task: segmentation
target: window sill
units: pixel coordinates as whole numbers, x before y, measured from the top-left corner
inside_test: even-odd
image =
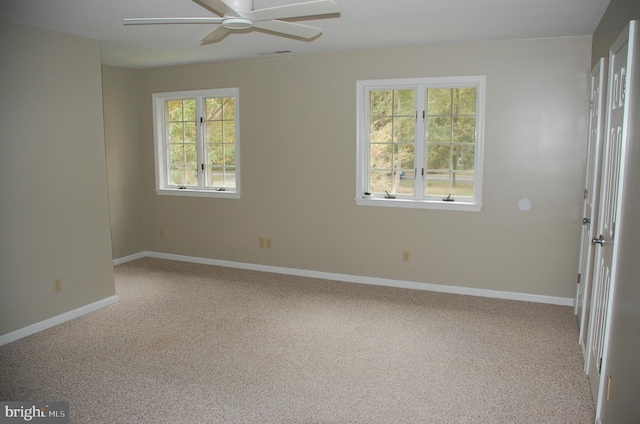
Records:
[[[240,197],[240,193],[235,191],[222,191],[206,190],[184,189],[156,189],[156,193],[159,195],[180,196],[185,197],[205,197],[216,198],[239,199]]]
[[[468,202],[463,202],[459,201],[451,202],[424,200],[396,199],[378,198],[355,198],[356,204],[360,206],[368,206],[391,207],[402,208],[425,209],[463,211],[480,212],[482,205]]]

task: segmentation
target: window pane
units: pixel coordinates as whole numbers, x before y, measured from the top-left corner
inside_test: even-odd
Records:
[[[235,143],[235,122],[233,121],[224,121],[223,124],[223,142],[226,143]]]
[[[447,171],[441,172],[429,171],[426,176],[425,195],[430,196],[441,196],[445,197],[449,195],[450,189],[450,173]]]
[[[476,115],[476,88],[472,87],[468,88],[462,88],[454,89],[453,96],[453,114],[462,115]]]
[[[205,133],[207,173],[205,184],[209,187],[235,187],[236,144],[235,110],[235,99],[231,97],[219,97],[205,99],[206,117]]]
[[[414,191],[414,168],[407,168],[405,169],[397,169],[394,173],[394,180],[393,193],[402,194],[413,195]]]
[[[183,101],[183,121],[194,122],[196,121],[196,103],[195,99],[189,99]]]
[[[473,171],[475,168],[475,145],[471,144],[469,145],[454,145],[452,148],[452,166],[454,170],[458,170]]]
[[[184,123],[168,123],[168,131],[169,135],[168,142],[171,143],[182,143],[184,140]]]
[[[371,144],[370,149],[370,168],[387,169],[392,169],[393,151],[393,144]]]
[[[222,121],[210,121],[206,123],[206,132],[205,139],[207,143],[222,143]]]
[[[224,164],[227,165],[235,165],[235,145],[233,144],[227,144],[225,145],[224,146]]]
[[[186,144],[184,145],[185,155],[185,165],[196,166],[197,166],[198,162],[197,157],[197,145],[195,144]]]
[[[394,105],[393,114],[396,116],[406,116],[415,117],[415,90],[393,90],[394,101]]]
[[[210,165],[223,165],[223,151],[222,144],[209,144],[207,152],[207,163]]]
[[[220,186],[223,181],[223,166],[209,166],[207,170],[207,182],[208,186]]]
[[[235,177],[236,179],[235,167],[215,166],[210,166],[208,169],[207,182],[208,180],[208,186],[213,187],[235,187]]]
[[[185,166],[185,172],[186,184],[184,185],[191,186],[197,186],[198,184],[198,178],[197,165],[195,166]]]
[[[451,190],[452,196],[459,197],[474,197],[474,180],[475,176],[473,172],[461,172],[453,171],[451,178]]]
[[[375,90],[370,92],[370,112],[371,116],[379,117],[382,116],[392,116],[393,96],[393,90]]]
[[[413,143],[415,139],[415,118],[412,116],[408,118],[395,118],[393,121],[394,124],[393,129],[393,139],[394,143]]]
[[[233,97],[229,97],[224,99],[223,115],[223,119],[226,120],[235,120],[235,100]]]
[[[391,193],[393,192],[392,183],[393,179],[392,172],[388,170],[376,170],[370,172],[369,187],[368,191],[372,193],[385,193],[386,190]]]
[[[439,88],[437,89],[427,89],[427,114],[431,116],[434,115],[451,115],[452,89],[448,88]]]
[[[373,143],[388,143],[392,142],[392,118],[386,117],[381,117],[377,118],[372,118],[370,140]]]
[[[167,119],[168,147],[168,162],[171,166],[169,170],[169,185],[193,185],[192,180],[194,174],[192,168],[197,166],[196,134],[195,99],[188,99],[186,100],[169,100],[165,102]],[[190,165],[189,169],[185,168],[185,165]],[[197,172],[195,175],[197,181]]]
[[[427,166],[427,170],[430,171],[447,170],[450,168],[451,158],[451,144],[429,144],[427,148],[427,156],[426,160]]]
[[[196,141],[196,130],[197,132],[196,124],[193,122],[188,122],[184,124],[184,141],[187,143],[195,143]]]
[[[187,186],[198,186],[197,166],[185,166],[175,165],[171,166],[169,170],[170,178],[169,185]]]
[[[427,142],[451,142],[451,130],[452,122],[451,117],[447,116],[439,116],[435,117],[427,117]]]
[[[475,117],[453,117],[453,142],[460,142],[473,143],[475,140]]]
[[[452,148],[452,164],[451,187],[452,196],[460,197],[474,197],[474,183],[475,175],[474,171],[475,165],[475,145],[454,145]]]
[[[184,165],[184,144],[171,144],[169,147],[169,163],[173,165]]]
[[[375,193],[382,194],[386,192],[394,193],[413,194],[413,183],[416,121],[415,116],[416,90],[412,89],[404,90],[376,90],[370,92],[370,110],[369,179],[369,191]],[[410,171],[411,177],[406,177]]]
[[[183,100],[170,100],[165,103],[166,107],[167,115],[167,121],[182,121],[183,111]]]
[[[170,179],[169,184],[172,185],[184,185],[185,183],[184,168],[183,166],[171,166],[170,169]]]
[[[400,144],[395,146],[393,162],[394,162],[394,168],[399,169],[409,169],[413,171],[414,167],[414,144]]]
[[[389,193],[390,194],[413,194],[414,190],[414,169],[408,169],[404,170],[400,169],[391,170],[387,169],[385,170],[370,170],[370,178],[368,191],[372,193],[383,194]]]
[[[222,120],[222,98],[209,98],[205,100],[206,114],[206,119],[210,121],[211,120]]]

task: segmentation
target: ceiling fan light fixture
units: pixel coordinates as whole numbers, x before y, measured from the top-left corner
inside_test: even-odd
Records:
[[[253,25],[251,20],[246,18],[236,17],[230,18],[225,18],[223,22],[222,21],[222,26],[227,29],[233,30],[246,29],[251,28]]]

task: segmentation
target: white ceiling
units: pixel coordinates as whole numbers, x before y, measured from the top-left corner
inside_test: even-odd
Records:
[[[476,40],[489,40],[592,35],[610,0],[336,0],[341,10],[340,17],[298,22],[323,28],[323,35],[310,42],[295,40],[255,31],[248,33],[232,34],[220,42],[205,46],[199,45],[201,39],[217,26],[213,25],[167,25],[123,26],[122,19],[126,17],[208,17],[216,16],[190,0],[0,0],[0,18],[42,28],[100,40],[103,64],[135,68],[258,57],[258,53],[288,50],[298,54],[367,48]],[[306,0],[254,0],[255,9],[302,2]]]

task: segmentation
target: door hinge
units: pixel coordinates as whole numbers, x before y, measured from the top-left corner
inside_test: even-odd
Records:
[[[581,282],[581,275],[582,274],[578,273],[577,278],[577,284],[580,284]]]
[[[200,122],[202,125],[203,121],[203,117],[200,117]]]
[[[602,369],[602,362],[603,358],[601,357],[600,356],[598,363],[598,374],[600,374]]]
[[[586,200],[588,196],[588,191],[586,187],[584,190],[584,197],[582,197]]]

